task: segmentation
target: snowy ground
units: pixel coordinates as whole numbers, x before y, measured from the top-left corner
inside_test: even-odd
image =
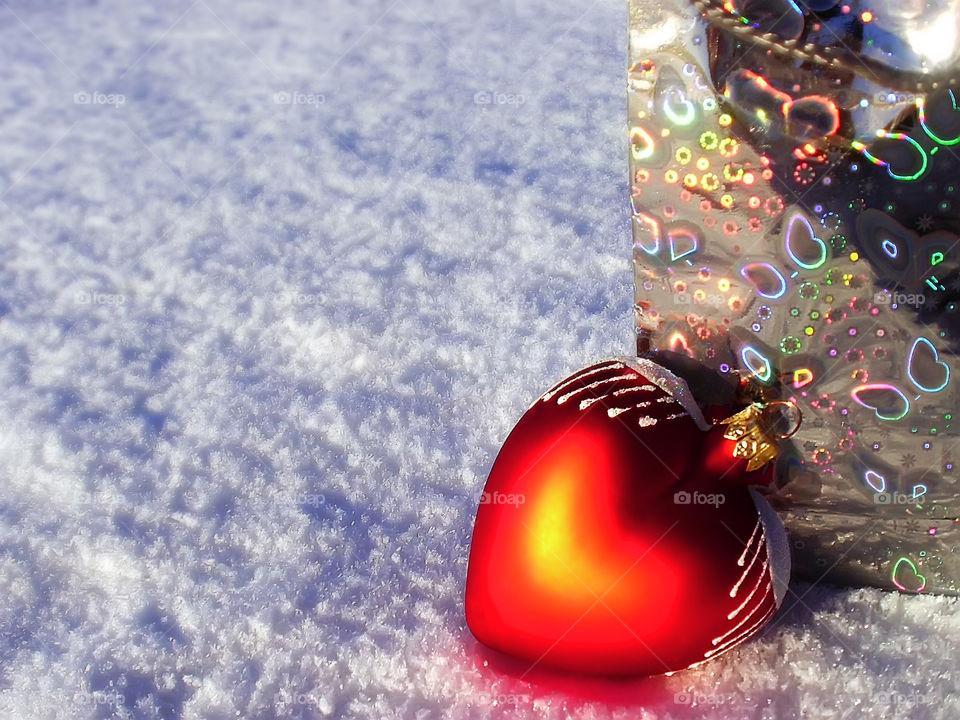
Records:
[[[462,593],[475,504],[499,445],[530,401],[565,374],[595,359],[631,352],[631,286],[624,133],[625,4],[513,0],[443,4],[426,0],[297,1],[0,0],[0,513],[0,718],[404,718],[477,717],[955,718],[960,716],[956,646],[960,637],[960,600],[795,585],[785,615],[759,639],[697,671],[631,682],[586,681],[522,671],[480,649],[464,627]]]

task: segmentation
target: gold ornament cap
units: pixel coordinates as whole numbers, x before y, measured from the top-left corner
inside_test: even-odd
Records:
[[[798,431],[802,418],[801,410],[792,402],[782,401],[775,401],[768,403],[754,402],[732,416],[720,421],[720,424],[729,426],[724,434],[724,438],[738,441],[733,452],[733,457],[747,459],[747,472],[759,469],[779,455],[779,440],[788,438]],[[775,426],[783,419],[779,407],[788,407],[797,414],[795,426],[787,433],[775,431]]]

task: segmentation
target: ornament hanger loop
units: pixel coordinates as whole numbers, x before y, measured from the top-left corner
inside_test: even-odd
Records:
[[[796,414],[796,423],[789,432],[783,433],[777,433],[776,437],[781,440],[787,439],[793,436],[800,428],[802,421],[802,412],[795,402],[791,401],[785,401],[777,400],[766,404],[763,408],[763,414],[768,415],[774,412],[773,408],[780,406],[792,409]]]

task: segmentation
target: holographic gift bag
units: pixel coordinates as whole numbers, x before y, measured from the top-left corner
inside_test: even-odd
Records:
[[[669,365],[705,368],[710,381],[692,380],[702,393],[722,391],[744,375],[775,399],[796,403],[804,418],[778,459],[772,496],[792,537],[795,572],[808,579],[918,591],[960,594],[960,423],[956,369],[960,330],[960,112],[955,92],[960,44],[960,1],[786,0],[630,0],[629,122],[638,353]]]

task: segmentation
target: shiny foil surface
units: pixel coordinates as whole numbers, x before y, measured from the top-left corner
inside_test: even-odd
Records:
[[[767,397],[795,403],[804,415],[800,430],[783,444],[771,496],[790,532],[796,572],[809,580],[960,595],[960,398],[957,362],[960,330],[960,2],[868,2],[720,0],[631,0],[628,99],[636,329],[640,357],[676,357],[714,373],[719,386],[744,377]]]

